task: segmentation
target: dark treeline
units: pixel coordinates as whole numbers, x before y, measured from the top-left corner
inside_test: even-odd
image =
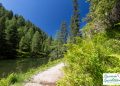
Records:
[[[53,38],[49,39],[48,35],[39,28],[37,27],[29,21],[26,21],[23,17],[16,14],[14,15],[12,11],[9,11],[5,9],[2,5],[1,3],[0,6],[0,59],[13,59],[19,57],[37,57],[37,55],[43,56],[47,55],[49,49],[48,44],[46,41],[49,40],[53,40],[51,39]]]

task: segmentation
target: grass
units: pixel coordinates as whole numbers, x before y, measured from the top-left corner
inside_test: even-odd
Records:
[[[29,81],[32,76],[36,74],[49,68],[57,64],[63,60],[61,59],[57,59],[59,60],[50,61],[46,64],[44,64],[41,66],[35,69],[35,68],[30,69],[30,70],[25,73],[17,73],[19,74],[14,73],[10,74],[7,78],[4,78],[0,80],[0,86],[22,86],[26,83],[25,82]]]

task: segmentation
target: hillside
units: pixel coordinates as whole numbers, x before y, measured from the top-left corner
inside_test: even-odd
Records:
[[[58,86],[103,86],[103,73],[120,73],[120,56],[119,58],[120,52],[120,8],[120,1],[118,0],[88,0],[90,4],[90,11],[86,19],[87,20],[87,24],[82,30],[82,37],[77,37],[76,40],[77,40],[75,44],[69,43],[66,45],[68,48],[67,52],[64,56],[65,58],[65,62],[67,65],[68,66],[64,69],[65,75],[65,76],[62,80],[58,82]]]
[[[28,20],[26,21],[23,17],[16,14],[14,15],[15,14],[11,11],[6,10],[1,4],[0,6],[0,59],[14,59],[20,57],[37,57],[37,55],[41,55],[45,56],[45,53],[47,53],[47,45],[46,40],[48,39],[48,35],[43,31],[39,28],[33,24]]]

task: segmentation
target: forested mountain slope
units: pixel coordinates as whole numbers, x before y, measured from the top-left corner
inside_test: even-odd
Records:
[[[66,45],[68,48],[68,49],[64,56],[66,65],[67,65],[64,70],[65,72],[65,76],[62,80],[58,82],[58,86],[103,86],[103,73],[119,73],[120,71],[120,0],[88,0],[88,1],[90,4],[90,11],[86,19],[87,23],[87,25],[86,26],[82,28],[82,37],[76,37],[76,41],[73,45],[73,43],[69,43]]]
[[[80,14],[78,0],[73,0],[73,14],[71,18],[70,31],[68,31],[66,22],[62,22],[61,27],[57,34],[55,41],[44,32],[29,21],[25,21],[25,20],[22,16],[14,15],[12,11],[7,11],[0,3],[0,59],[13,59],[23,57],[21,58],[32,57],[32,58],[39,57],[46,57],[51,60],[58,58],[64,57],[65,66],[64,71],[65,74],[63,79],[60,80],[57,85],[60,86],[103,86],[103,73],[119,73],[120,71],[120,0],[87,0],[90,5],[89,12],[85,20],[87,23],[81,30],[80,25],[80,21],[81,23]]]
[[[47,34],[39,28],[37,27],[29,21],[26,21],[23,17],[16,14],[14,15],[12,11],[9,11],[5,9],[2,5],[1,3],[0,8],[0,59],[12,59],[20,57],[35,57],[39,56],[44,57],[48,51],[49,50],[48,47],[48,43],[46,42],[49,38]]]

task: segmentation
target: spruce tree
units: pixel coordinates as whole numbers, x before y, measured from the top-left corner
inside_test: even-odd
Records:
[[[18,39],[18,32],[16,26],[16,20],[14,18],[11,20],[7,20],[6,23],[6,38],[8,46],[8,54],[10,57],[11,58],[17,57],[16,56],[17,53],[16,50],[18,47],[19,40]]]
[[[62,22],[60,30],[60,32],[59,37],[60,35],[59,39],[62,44],[65,44],[67,41],[68,32],[67,29],[67,25],[65,21],[63,22]]]
[[[0,6],[0,59],[3,58],[1,59],[8,58],[13,59],[19,55],[23,56],[27,57],[26,56],[30,57],[29,55],[31,51],[32,48],[31,47],[32,40],[34,33],[34,32],[38,31],[40,35],[40,42],[39,42],[41,46],[40,48],[43,52],[46,44],[45,43],[46,38],[48,37],[46,33],[41,30],[41,29],[37,27],[29,21],[25,21],[25,19],[23,17],[16,14],[14,15],[12,11],[9,11],[5,9],[2,5],[1,3]],[[24,52],[21,52],[22,51]]]
[[[71,27],[70,34],[71,37],[70,37],[73,42],[74,40],[74,38],[78,35],[80,27],[80,18],[79,9],[78,0],[73,0],[73,14],[71,18],[71,22],[70,29]]]
[[[51,45],[53,40],[52,36],[48,37],[48,44]]]
[[[5,34],[5,30],[4,19],[2,18],[0,18],[0,59],[5,57],[6,53],[6,45]]]
[[[34,33],[34,31],[31,27],[26,34],[24,34],[26,35],[22,37],[20,41],[19,46],[20,50],[27,52],[28,52],[32,51],[30,50],[31,46],[30,46],[32,42],[31,43]]]
[[[19,43],[19,47],[20,51],[26,51],[27,53],[27,46],[25,37],[23,36],[20,41]]]
[[[32,53],[35,54],[39,54],[41,51],[41,36],[38,31],[36,31],[32,39],[31,48]]]
[[[53,41],[52,37],[53,36],[49,37],[45,40],[44,47],[45,45],[44,49],[46,50],[43,51],[47,52],[51,51],[52,41]]]

